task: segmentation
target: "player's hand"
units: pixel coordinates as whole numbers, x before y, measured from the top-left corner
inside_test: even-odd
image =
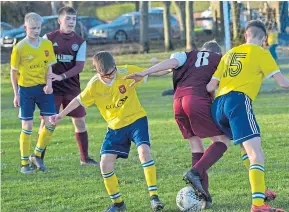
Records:
[[[52,125],[56,125],[58,123],[62,120],[62,116],[61,116],[58,114],[54,115],[49,117],[49,121]]]
[[[47,94],[52,94],[53,92],[53,88],[52,87],[48,87],[47,84],[43,89],[44,93]]]
[[[15,107],[19,107],[20,105],[20,100],[19,95],[15,95],[14,98],[13,102],[14,106]]]
[[[51,79],[53,80],[51,81],[62,81],[63,79],[64,78],[60,75],[54,74],[55,73],[50,73],[46,76]]]
[[[140,73],[134,73],[129,75],[128,75],[123,78],[123,79],[128,80],[126,79],[131,79],[134,81],[128,86],[131,87],[143,79],[144,76]]]

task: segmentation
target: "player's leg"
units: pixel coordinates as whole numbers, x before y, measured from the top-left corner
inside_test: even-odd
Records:
[[[160,201],[158,196],[157,185],[156,168],[155,163],[151,155],[150,148],[150,141],[148,125],[147,117],[144,117],[137,120],[132,124],[130,125],[129,130],[129,139],[133,141],[136,144],[139,156],[139,158],[143,168],[146,181],[148,187],[149,195],[150,195],[151,207],[154,211],[158,211],[164,208],[164,204]]]
[[[263,151],[261,145],[260,133],[260,129],[257,123],[254,113],[253,113],[251,101],[245,94],[237,92],[233,92],[228,95],[225,105],[224,105],[226,117],[230,117],[230,126],[232,130],[235,145],[236,144],[241,144],[242,143],[248,155],[250,163],[249,174],[249,178],[251,186],[252,198],[252,212],[261,211],[275,211],[269,207],[271,206],[266,206],[264,202],[265,196],[265,188],[266,190],[265,181],[264,156]]]
[[[75,137],[78,144],[80,155],[80,164],[82,165],[99,166],[99,163],[89,157],[88,152],[88,136],[85,119],[86,112],[83,106],[79,106],[74,110],[67,115],[68,116],[72,117],[72,122],[74,126],[75,130]],[[63,96],[63,108],[65,108],[75,97],[75,95],[67,95]]]
[[[36,98],[36,103],[38,106],[40,110],[40,116],[44,116],[43,117],[45,124],[45,125],[41,131],[33,154],[30,157],[30,161],[35,164],[38,169],[42,171],[46,171],[47,169],[44,164],[42,158],[41,160],[41,155],[44,150],[49,143],[51,141],[53,132],[55,128],[55,126],[50,124],[49,120],[49,116],[56,114],[56,111],[54,103],[54,98],[53,94],[46,94],[44,93],[42,88],[41,88],[37,97]]]
[[[19,118],[22,123],[22,129],[20,135],[19,144],[20,142],[21,163],[21,169],[20,171],[25,174],[29,174],[33,172],[29,165],[29,159],[30,151],[31,139],[33,123],[33,115],[35,108],[35,103],[33,99],[33,88],[27,88],[19,87],[19,95],[20,101]]]
[[[192,167],[194,166],[197,161],[201,158],[204,152],[204,149],[202,141],[199,137],[195,136],[194,132],[192,130],[189,118],[186,113],[185,114],[182,104],[183,97],[180,98],[176,98],[174,101],[174,114],[176,122],[178,125],[184,139],[188,140],[191,149],[192,157]]]
[[[106,210],[104,210],[108,212],[115,211],[125,211],[126,207],[122,198],[119,187],[117,175],[114,172],[114,164],[116,159],[118,155],[114,154],[104,154],[101,156],[100,167],[103,178],[105,187],[110,198],[113,204]]]
[[[77,141],[80,153],[80,158],[81,156],[80,163],[81,165],[98,166],[100,164],[93,159],[89,157],[88,152],[88,135],[86,126],[85,117],[79,117],[81,118],[76,117],[72,117],[72,121],[75,128],[75,137]]]
[[[121,193],[120,193],[118,181],[116,174],[114,172],[114,161],[118,158],[124,158],[124,159],[128,158],[129,153],[130,149],[130,140],[128,139],[127,132],[129,126],[123,128],[115,130],[108,128],[107,132],[104,139],[100,152],[101,157],[100,166],[101,171],[104,181],[105,186],[108,194],[113,204],[106,210],[103,212],[120,211],[125,211],[126,209]]]
[[[54,95],[54,101],[56,112],[57,113],[59,113],[61,105],[62,105],[63,100],[63,96],[60,96]],[[40,133],[41,135],[41,130],[44,128],[45,124],[45,122],[43,116],[40,116],[41,121],[40,126],[38,132],[38,136],[37,141],[39,138]],[[47,148],[48,147],[46,147],[41,154],[41,159],[44,160],[45,155]]]

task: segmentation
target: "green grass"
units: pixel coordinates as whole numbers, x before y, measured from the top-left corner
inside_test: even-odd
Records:
[[[2,125],[1,172],[2,181],[1,188],[1,211],[5,212],[36,211],[55,212],[78,211],[94,211],[98,212],[106,208],[110,203],[104,187],[100,171],[90,167],[80,167],[78,150],[71,121],[67,118],[60,124],[55,131],[53,140],[48,148],[45,161],[50,170],[46,173],[38,172],[32,175],[24,175],[19,172],[20,166],[19,144],[18,139],[21,126],[17,116],[18,111],[12,107],[13,96],[8,74],[8,65],[2,65],[1,118]],[[152,152],[158,171],[158,184],[160,197],[166,204],[165,211],[170,212],[177,211],[175,201],[176,193],[185,186],[181,179],[182,173],[190,167],[191,156],[188,145],[181,137],[180,133],[173,117],[172,104],[172,97],[161,97],[161,91],[172,87],[171,76],[160,78],[151,78],[146,85],[142,85],[138,90],[138,96],[148,115],[152,146]],[[267,80],[255,103],[254,108],[259,124],[262,130],[263,146],[266,158],[266,181],[268,186],[278,193],[278,199],[271,205],[289,209],[289,174],[288,170],[289,134],[288,124],[289,118],[289,93],[283,89],[277,88],[272,80]],[[213,209],[208,211],[221,212],[248,212],[250,205],[250,195],[248,173],[242,165],[240,157],[239,147],[232,145],[221,160],[209,170],[210,188],[214,203]],[[132,146],[129,160],[117,159],[115,171],[119,178],[121,192],[126,202],[129,211],[138,212],[149,212],[149,201],[142,169],[138,159],[136,148]],[[106,125],[95,106],[87,110],[87,122],[90,142],[89,146],[90,154],[94,159],[99,159],[99,150],[106,131]],[[171,53],[156,53],[154,54],[117,56],[116,60],[118,64],[135,64],[140,66],[149,67],[149,59],[154,56],[164,59]],[[81,75],[82,89],[93,74],[90,62],[88,60],[85,70]],[[35,116],[32,147],[36,142],[36,134],[39,122],[37,109]],[[284,64],[280,68],[289,76],[289,67],[284,56]]]

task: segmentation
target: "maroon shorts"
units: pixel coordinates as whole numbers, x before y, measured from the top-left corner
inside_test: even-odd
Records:
[[[197,136],[201,138],[213,137],[214,136],[223,135],[222,131],[220,130],[214,122],[211,115],[211,99],[197,96],[189,95],[174,99],[174,109],[175,119],[179,127],[184,139],[187,139],[194,136]]]
[[[63,109],[67,107],[67,105],[78,95],[66,95],[62,96],[54,95],[54,101],[57,113],[59,113],[61,105]],[[81,118],[85,116],[86,114],[85,108],[82,106],[80,106],[68,114],[66,115],[69,116],[77,118]]]

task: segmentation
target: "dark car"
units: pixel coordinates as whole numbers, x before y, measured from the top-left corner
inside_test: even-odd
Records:
[[[0,43],[2,47],[12,48],[17,42],[21,40],[26,36],[26,32],[24,29],[24,25],[23,25],[19,27],[19,28],[8,31],[2,34]],[[99,20],[92,17],[84,16],[78,16],[78,20],[75,31],[84,38],[86,38],[88,27],[92,26],[96,26],[97,24],[102,24],[103,22]],[[42,36],[45,34],[55,30],[59,29],[58,18],[58,16],[44,16],[43,19],[42,27],[40,36]]]
[[[90,29],[87,41],[88,43],[109,42],[115,41],[138,40],[140,39],[140,12],[131,12],[122,15],[110,23],[108,24],[104,24],[94,27]],[[164,36],[163,10],[162,8],[161,8],[151,8],[148,13],[149,24],[148,35],[149,39],[162,39]],[[171,28],[172,32],[172,37],[176,38],[180,37],[180,26],[175,16],[170,15]]]

